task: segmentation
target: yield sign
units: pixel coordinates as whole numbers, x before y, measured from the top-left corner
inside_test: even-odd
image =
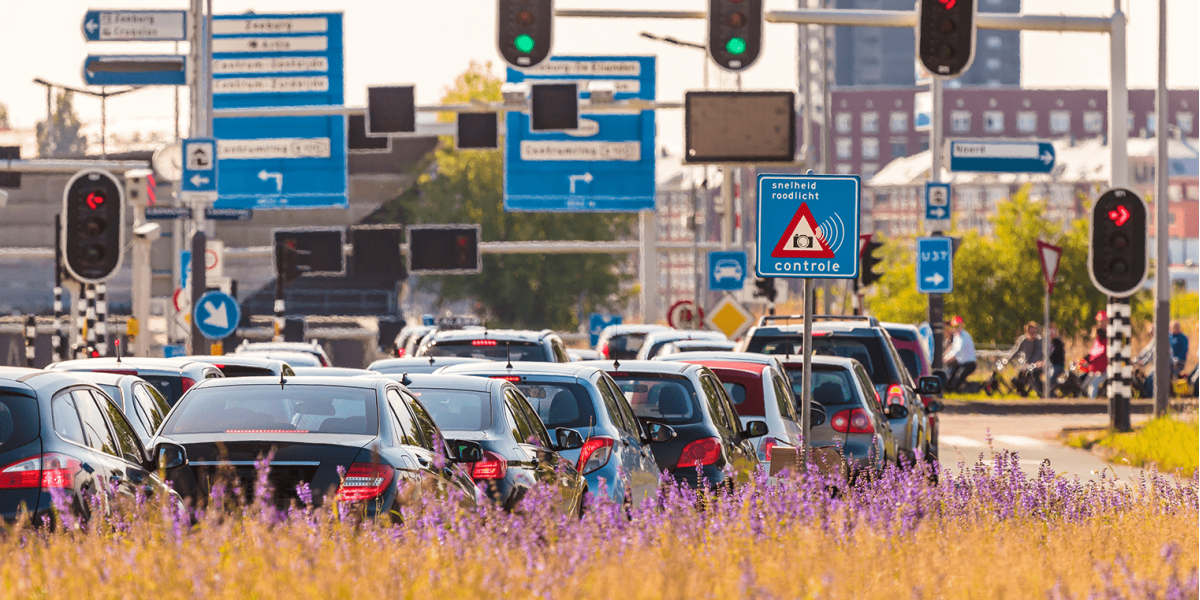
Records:
[[[1062,253],[1062,248],[1038,240],[1037,244],[1042,270],[1047,287],[1048,293],[1052,293],[1055,283]]]
[[[815,221],[811,212],[806,203],[801,203],[795,214],[771,254],[774,258],[835,258],[835,254],[826,241]]]

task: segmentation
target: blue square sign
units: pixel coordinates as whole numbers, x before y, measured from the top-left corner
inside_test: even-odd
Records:
[[[714,251],[708,253],[708,289],[714,291],[737,291],[743,289],[747,270],[747,254],[743,251]]]
[[[857,277],[859,264],[860,178],[854,175],[783,175],[763,174],[758,176],[758,238],[756,274],[761,277],[814,278],[852,279]]]
[[[948,183],[925,182],[925,221],[940,221],[948,223],[951,219],[952,212],[951,197],[951,189]]]
[[[916,283],[918,293],[945,294],[951,293],[953,289],[953,239],[949,237],[923,237],[917,239]]]

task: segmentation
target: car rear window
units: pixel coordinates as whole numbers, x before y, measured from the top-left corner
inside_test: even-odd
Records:
[[[688,424],[702,422],[702,413],[691,381],[685,376],[618,373],[609,373],[626,397],[637,417],[667,424]]]
[[[286,433],[293,432],[317,434],[330,433],[375,435],[378,431],[376,390],[339,386],[295,385],[290,387],[251,385],[198,388],[172,414],[163,430],[165,434],[218,433]]]
[[[0,453],[25,445],[38,437],[40,428],[40,422],[37,399],[0,389]]]
[[[914,380],[918,379],[920,376],[919,360],[915,351],[904,348],[896,348],[906,369]]]
[[[422,388],[424,389],[409,388],[431,415],[438,428],[445,431],[481,431],[491,426],[491,402],[489,393],[465,390],[439,389]]]
[[[263,367],[242,365],[224,364],[218,364],[217,366],[221,371],[225,377],[269,376],[274,374],[271,369]]]
[[[608,357],[615,359],[634,359],[643,345],[647,334],[645,333],[630,333],[614,336],[607,341],[608,349]]]
[[[440,341],[425,348],[422,356],[447,356],[482,359],[497,361],[512,360],[510,361],[553,362],[546,354],[545,350],[541,344],[535,342],[515,341],[499,341],[492,339],[480,339],[476,340],[450,340]]]
[[[141,378],[149,383],[165,397],[172,406],[177,403],[183,394],[182,381],[180,376],[160,376],[156,375],[138,374]]]
[[[829,369],[821,369],[814,364],[812,373],[813,387],[812,400],[827,407],[861,403],[856,390],[852,382],[851,374],[848,370],[839,368]],[[797,401],[801,398],[804,389],[802,368],[798,367],[787,367],[787,374]]]
[[[531,382],[526,380],[516,384],[547,428],[565,427],[580,428],[596,425],[596,414],[591,396],[583,385],[572,383]]]
[[[892,383],[881,342],[875,336],[851,336],[843,337],[813,336],[813,351],[815,355],[834,356],[858,360],[868,372],[874,384],[881,385]],[[752,338],[747,351],[766,354],[799,356],[801,343],[800,336],[770,337]]]

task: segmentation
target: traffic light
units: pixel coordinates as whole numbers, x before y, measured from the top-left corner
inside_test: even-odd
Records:
[[[77,280],[87,283],[98,283],[110,277],[120,265],[123,257],[124,235],[124,211],[125,199],[120,185],[115,177],[106,171],[93,169],[78,172],[68,182],[64,192],[63,210],[65,229],[62,239],[62,253],[67,271]]]
[[[422,274],[465,274],[480,273],[482,269],[479,245],[482,228],[478,225],[437,225],[433,226],[410,226],[407,231],[408,245],[408,272]]]
[[[513,67],[526,68],[539,64],[549,56],[551,48],[553,15],[553,0],[498,0],[498,48],[504,61]]]
[[[1147,234],[1148,212],[1145,202],[1133,192],[1125,189],[1111,189],[1099,198],[1092,210],[1089,244],[1088,269],[1092,280],[1098,289],[1110,296],[1127,297],[1140,289],[1148,274]]]
[[[722,68],[732,71],[740,71],[749,67],[758,59],[761,49],[763,18],[762,0],[709,0],[708,21],[708,51],[713,61]]]
[[[882,262],[883,258],[878,256],[874,253],[883,246],[882,242],[867,240],[863,245],[860,256],[861,263],[860,272],[860,286],[865,287],[871,285],[880,279],[883,275],[874,271],[874,267]]]
[[[918,5],[917,54],[924,67],[934,76],[957,77],[966,71],[972,63],[976,33],[975,16],[977,9],[977,0],[919,0]]]
[[[777,297],[777,291],[774,278],[758,278],[755,282],[756,289],[753,294],[754,297],[761,297],[766,299],[773,304]]]
[[[297,279],[310,270],[309,259],[312,253],[299,247],[295,239],[286,239],[277,243],[275,250],[277,276],[285,285]]]

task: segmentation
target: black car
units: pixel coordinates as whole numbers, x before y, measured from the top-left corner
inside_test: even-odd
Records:
[[[482,460],[470,465],[473,481],[486,484],[490,499],[508,511],[514,509],[535,484],[553,486],[561,496],[562,511],[566,514],[581,514],[588,486],[571,461],[560,455],[559,451],[575,450],[583,446],[583,438],[573,429],[557,428],[553,439],[527,399],[516,386],[506,380],[456,375],[418,375],[406,386],[428,410],[439,427],[454,439],[477,441],[482,449]]]
[[[35,521],[53,512],[52,492],[56,489],[67,495],[76,514],[84,518],[90,517],[91,504],[85,498],[98,493],[104,507],[111,506],[114,494],[129,498],[139,495],[168,494],[177,497],[155,474],[154,464],[133,427],[115,404],[95,385],[68,373],[19,368],[0,367],[0,515],[6,523],[17,519],[21,511],[27,511]]]
[[[297,377],[284,379],[260,377],[210,380],[192,389],[173,409],[156,438],[155,447],[168,478],[184,496],[202,503],[220,477],[232,477],[249,498],[256,478],[255,462],[271,455],[268,476],[276,506],[285,507],[301,497],[299,489],[307,485],[317,506],[333,493],[342,501],[364,502],[368,516],[399,513],[412,494],[444,489],[449,499],[468,506],[476,503],[474,484],[464,470],[454,463],[478,461],[480,447],[474,442],[445,441],[429,413],[397,382],[380,377]],[[401,481],[411,485],[402,490]]]
[[[670,472],[676,480],[692,487],[709,486],[731,483],[730,476],[743,480],[759,467],[758,456],[751,440],[767,433],[767,424],[762,421],[750,421],[744,428],[728,394],[717,376],[705,366],[679,362],[645,361],[588,361],[577,364],[594,366],[605,370],[617,384],[628,400],[635,414],[647,430],[654,423],[669,425],[676,433],[675,437],[651,446],[659,470]]]

